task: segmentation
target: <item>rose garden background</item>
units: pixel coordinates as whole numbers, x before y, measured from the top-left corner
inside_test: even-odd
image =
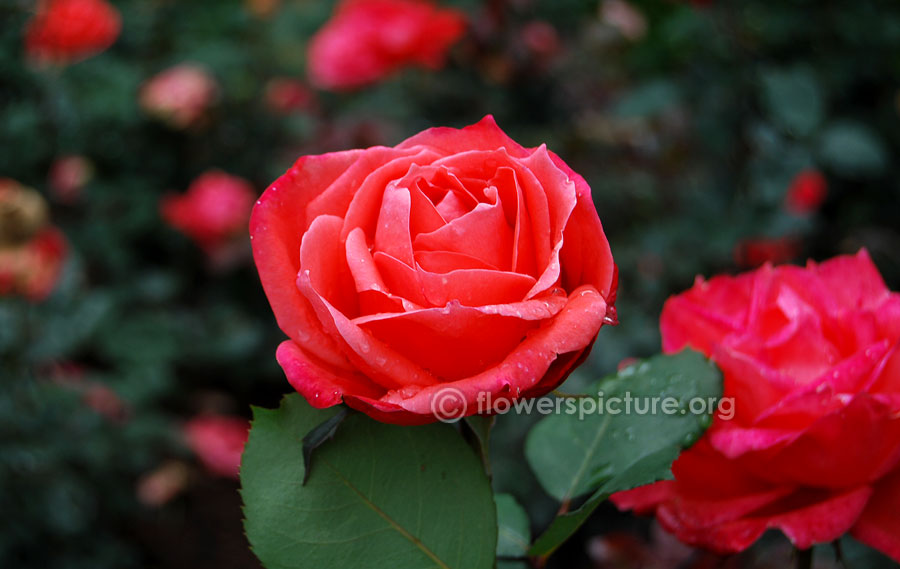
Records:
[[[491,114],[509,135],[528,147],[545,143],[588,181],[619,269],[618,327],[603,329],[590,357],[562,389],[574,392],[626,360],[659,352],[658,318],[666,297],[689,288],[695,276],[737,272],[764,264],[821,259],[866,248],[892,290],[900,289],[900,233],[897,222],[900,103],[900,6],[884,1],[701,2],[598,0],[441,1],[456,16],[441,25],[447,55],[420,56],[435,45],[415,44],[405,64],[350,66],[362,85],[332,78],[346,63],[310,49],[310,39],[328,22],[335,4],[319,0],[175,1],[128,0],[113,2],[117,18],[90,10],[63,18],[70,28],[85,18],[93,44],[79,54],[35,40],[34,18],[53,2],[6,0],[0,6],[0,200],[0,239],[0,567],[258,567],[243,538],[236,468],[251,405],[273,407],[290,388],[272,355],[281,338],[252,265],[246,228],[251,203],[301,155],[398,142],[432,125],[464,126]],[[647,520],[604,506],[550,562],[551,567],[781,567],[790,561],[790,544],[773,534],[741,555],[725,558],[683,547]],[[538,531],[549,522],[557,506],[522,464],[522,440],[535,418],[507,416],[498,421],[493,439],[494,489],[520,497]],[[842,552],[851,568],[895,565],[848,538]],[[839,566],[824,553],[816,559],[821,567]]]

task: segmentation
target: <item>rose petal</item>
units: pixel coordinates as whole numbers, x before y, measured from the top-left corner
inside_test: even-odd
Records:
[[[349,365],[337,346],[328,336],[314,332],[320,328],[317,319],[310,306],[293,284],[300,267],[300,248],[301,238],[307,227],[304,211],[308,203],[337,179],[360,156],[360,151],[349,151],[318,156],[307,156],[298,160],[288,173],[270,186],[257,202],[251,217],[250,226],[254,259],[266,294],[281,330],[299,344],[331,365],[345,367]]]
[[[864,543],[886,554],[896,561],[900,563],[900,518],[897,514],[900,509],[900,468],[896,471],[882,479],[875,487],[871,498],[856,524],[851,531],[852,535]]]
[[[376,250],[391,256],[410,266],[414,264],[412,244],[410,234],[410,212],[411,198],[409,190],[403,187],[398,187],[394,184],[389,184],[384,191],[382,204],[380,209],[374,243]]]
[[[873,490],[866,486],[849,490],[843,493],[836,493],[827,499],[814,502],[811,505],[769,518],[766,523],[767,527],[781,529],[798,549],[807,549],[816,544],[827,543],[836,540],[849,530],[857,520],[870,498]]]
[[[362,329],[425,369],[430,371],[443,380],[452,381],[471,376],[497,364],[518,346],[529,330],[535,327],[535,322],[514,317],[483,313],[476,307],[464,306],[455,301],[442,308],[432,308],[398,314],[373,315],[353,321]]]
[[[496,150],[502,148],[507,150],[510,155],[517,157],[527,156],[528,151],[505,134],[496,123],[492,115],[487,115],[478,123],[459,129],[444,127],[438,127],[429,129],[411,137],[399,144],[396,148],[401,149],[413,148],[420,145],[430,147],[444,155],[449,155],[474,150]]]
[[[887,299],[890,292],[866,250],[862,249],[854,256],[839,256],[817,265],[811,261],[808,265],[808,270],[813,271],[822,282],[824,288],[828,293],[834,312],[842,310],[859,308],[874,309]]]
[[[890,403],[867,394],[856,394],[840,409],[828,413],[784,443],[767,449],[747,450],[739,456],[739,465],[762,479],[781,484],[792,484],[820,488],[846,488],[870,483],[894,467],[900,459],[900,416]],[[855,440],[866,441],[866,444],[846,444],[847,432],[853,433]],[[732,437],[732,441],[740,441],[739,437]],[[725,450],[737,450],[733,447]]]
[[[364,394],[374,397],[380,396],[384,391],[363,375],[343,370],[330,371],[326,364],[315,361],[314,357],[309,355],[293,341],[288,340],[281,343],[276,351],[276,359],[283,369],[291,386],[306,398],[311,405],[318,408],[326,408],[340,403],[344,394],[349,393]]]
[[[511,229],[506,223],[502,206],[498,204],[493,205],[481,203],[465,215],[454,220],[436,231],[417,235],[413,243],[414,250],[447,251],[456,252],[476,257],[484,262],[505,270],[509,268],[512,257],[513,234]]]
[[[445,251],[416,251],[414,254],[415,262],[423,269],[435,273],[446,273],[452,271],[463,269],[476,269],[499,270],[498,268],[482,261],[474,257],[460,253]]]
[[[367,236],[374,236],[384,192],[389,183],[401,177],[417,164],[427,164],[439,157],[429,149],[413,148],[400,152],[390,148],[374,147],[366,150],[362,159],[345,173],[334,185],[335,189],[327,195],[323,195],[317,202],[318,208],[310,208],[310,214],[327,214],[338,210],[345,220],[341,234],[343,240],[354,228],[361,227]]]
[[[342,220],[335,216],[324,215],[316,218],[302,238],[300,250],[301,261],[299,270],[308,274],[313,288],[338,310],[351,317],[358,315],[358,306],[355,285],[347,261],[346,253],[340,239]]]
[[[519,302],[525,299],[525,295],[533,286],[535,279],[529,276],[508,272],[479,269],[464,269],[441,274],[431,273],[420,268],[417,270],[424,294],[431,306],[444,306],[451,302],[455,301],[464,306],[479,306]]]
[[[413,413],[430,414],[431,399],[444,388],[452,387],[460,391],[471,408],[476,405],[478,394],[507,391],[515,397],[520,396],[540,381],[558,355],[584,350],[593,341],[606,313],[606,301],[593,287],[582,287],[570,294],[565,305],[548,324],[531,331],[523,341],[499,365],[471,377],[452,382],[427,387],[409,397],[399,392],[389,399],[384,399],[399,405]],[[481,312],[517,313],[539,319],[542,311],[544,320],[551,314],[558,297],[550,297],[545,300],[493,307],[478,307]],[[527,307],[529,312],[521,311]]]
[[[707,355],[712,355],[713,346],[729,333],[743,329],[747,321],[749,301],[754,287],[754,281],[752,273],[736,277],[721,276],[706,280],[698,277],[690,290],[682,294],[669,298],[664,305],[660,320],[664,353],[674,353],[689,345]]]
[[[387,390],[412,385],[416,386],[437,384],[438,380],[433,375],[361,329],[344,314],[333,306],[314,288],[309,272],[303,269],[296,280],[298,288],[309,300],[324,330],[342,347],[342,351],[359,371]]]
[[[615,292],[617,285],[617,273],[612,254],[596,209],[591,198],[590,189],[585,185],[578,190],[577,200],[563,235],[563,246],[560,252],[560,261],[562,269],[562,284],[564,288],[570,288],[576,283],[590,283],[612,304],[615,299]]]

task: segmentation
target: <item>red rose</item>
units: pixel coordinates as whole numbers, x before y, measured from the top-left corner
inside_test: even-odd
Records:
[[[119,12],[105,0],[49,0],[39,3],[38,12],[26,27],[25,44],[27,55],[36,61],[51,63],[72,63],[102,52],[114,43],[120,32],[121,22]]]
[[[436,70],[442,66],[449,47],[458,40],[465,30],[465,18],[458,10],[440,9],[427,0],[344,0],[338,7],[332,19],[312,38],[308,56],[310,77],[317,86],[327,89],[340,90],[357,88],[377,81],[406,66],[419,65]]]
[[[661,319],[664,352],[675,352],[687,345],[712,357],[724,372],[725,396],[735,399],[731,422],[718,417],[701,441],[680,456],[673,467],[674,479],[614,495],[618,507],[655,512],[660,522],[685,542],[723,552],[743,551],[770,527],[782,530],[799,549],[834,540],[846,532],[900,561],[900,353],[900,294],[889,292],[865,250],[854,256],[842,256],[818,265],[766,267],[736,277],[724,276],[698,281],[692,289],[667,301]]]
[[[171,194],[162,198],[160,205],[161,215],[167,222],[196,241],[208,254],[213,255],[237,239],[246,240],[246,226],[256,193],[252,186],[244,179],[214,170],[203,174],[193,181],[185,194]]]
[[[265,192],[254,208],[251,224],[253,250],[260,277],[281,329],[291,338],[278,348],[277,357],[292,385],[316,408],[345,402],[379,420],[399,424],[418,424],[436,421],[432,408],[438,394],[457,393],[456,400],[441,402],[440,413],[456,417],[477,412],[477,395],[491,393],[496,398],[538,396],[556,387],[586,355],[600,326],[612,319],[617,272],[586,182],[543,146],[528,150],[508,138],[490,117],[466,129],[432,128],[392,148],[380,147],[303,157]]]
[[[242,453],[249,434],[249,423],[245,418],[211,415],[197,417],[188,422],[184,428],[187,444],[209,471],[220,476],[234,478],[238,477]]]
[[[824,201],[827,191],[827,182],[822,174],[814,170],[806,170],[797,174],[791,183],[785,198],[785,206],[788,211],[800,215],[808,214],[818,209]]]
[[[199,124],[205,117],[206,112],[217,96],[218,88],[216,81],[204,67],[189,62],[171,67],[157,74],[142,85],[139,95],[140,104],[146,112],[160,119],[175,128],[182,129]]]

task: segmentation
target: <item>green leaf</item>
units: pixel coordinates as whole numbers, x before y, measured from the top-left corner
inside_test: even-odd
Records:
[[[859,176],[876,175],[880,173],[886,168],[888,161],[888,155],[883,143],[877,134],[861,123],[850,121],[843,121],[831,125],[823,134],[819,142],[818,148],[820,159],[839,173],[850,177]]]
[[[588,518],[599,505],[615,492],[626,490],[667,477],[671,463],[677,458],[680,448],[673,447],[662,449],[639,460],[613,479],[604,484],[578,508],[555,518],[548,529],[538,538],[528,552],[529,556],[544,556],[550,554],[573,534]]]
[[[362,568],[393,568],[490,569],[494,564],[497,535],[496,513],[488,480],[476,456],[451,426],[440,424],[417,427],[402,427],[378,423],[358,413],[347,418],[331,442],[317,451],[315,466],[305,486],[301,484],[304,474],[302,437],[337,411],[313,409],[297,394],[287,396],[278,410],[255,409],[252,429],[242,460],[241,476],[245,515],[245,530],[255,553],[267,568],[342,568],[349,565]]]
[[[602,394],[602,403],[596,393],[575,402],[580,406],[593,399],[603,412],[585,413],[581,419],[577,413],[552,415],[538,423],[528,435],[525,448],[528,461],[546,491],[561,501],[566,502],[589,491],[595,492],[581,508],[558,518],[530,551],[530,555],[547,555],[571,535],[609,494],[669,477],[671,463],[681,450],[697,440],[711,421],[711,415],[721,394],[721,374],[713,364],[699,353],[687,350],[671,356],[659,355],[625,369],[598,384],[597,391]]]
[[[523,557],[527,555],[531,539],[529,518],[525,511],[512,495],[506,494],[497,494],[494,498],[496,504],[498,525],[498,539],[496,551],[498,557]]]
[[[708,402],[721,396],[721,381],[719,372],[712,363],[700,354],[686,350],[674,356],[659,355],[639,364],[632,365],[598,384],[597,390],[586,397],[606,412],[585,413],[582,419],[575,413],[562,413],[549,416],[534,427],[526,439],[526,457],[545,490],[560,501],[568,500],[595,489],[646,456],[666,448],[684,448],[698,438],[710,421],[710,415],[690,413],[689,405],[692,400],[703,401],[706,408],[715,407]],[[672,413],[663,413],[664,403],[672,407]],[[578,406],[591,401],[578,400]]]
[[[807,136],[822,122],[824,105],[819,85],[811,70],[801,67],[788,69],[771,69],[762,73],[761,80],[763,100],[773,122],[784,129],[798,136]]]

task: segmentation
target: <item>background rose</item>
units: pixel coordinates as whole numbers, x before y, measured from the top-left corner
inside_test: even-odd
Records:
[[[251,223],[254,255],[264,287],[281,328],[291,339],[281,344],[277,356],[291,384],[317,408],[345,402],[380,420],[408,424],[432,422],[431,400],[446,385],[461,390],[471,415],[478,392],[512,397],[541,395],[559,384],[585,355],[612,307],[615,293],[615,266],[586,182],[546,148],[526,149],[509,139],[489,117],[463,130],[444,128],[430,129],[392,148],[377,147],[302,158],[267,190],[255,207]]]
[[[250,425],[246,419],[240,417],[213,415],[205,415],[193,418],[184,427],[184,434],[187,444],[209,471],[219,476],[237,478],[242,454],[248,435]]]
[[[238,238],[242,241],[247,238],[244,233],[256,193],[252,186],[245,180],[218,170],[211,170],[196,178],[184,194],[170,194],[163,197],[160,203],[161,216],[172,226],[194,239],[207,254],[214,256]]]
[[[427,0],[346,0],[338,6],[332,19],[312,38],[308,54],[310,77],[315,84],[323,88],[338,90],[357,88],[381,79],[405,66],[419,65],[435,69],[443,64],[447,50],[465,31],[465,18],[461,12],[451,9],[440,9]]]
[[[140,104],[146,112],[162,120],[177,129],[187,128],[201,123],[209,106],[214,102],[218,92],[218,86],[212,75],[201,65],[190,63],[183,63],[164,70],[151,78],[141,86],[139,97]]]
[[[121,27],[121,19],[118,11],[111,5],[103,0],[50,0],[39,3],[40,8],[26,28],[26,50],[30,58],[40,62],[61,63],[72,63],[103,51],[113,44],[119,34]]]
[[[734,421],[716,421],[698,445],[683,453],[673,467],[674,479],[615,495],[619,507],[656,512],[659,522],[686,542],[725,552],[739,551],[749,546],[768,528],[779,528],[800,548],[834,540],[846,532],[900,561],[900,468],[900,350],[900,295],[888,291],[865,250],[854,256],[839,257],[818,265],[768,267],[736,277],[721,276],[703,282],[666,302],[661,321],[664,351],[673,352],[687,345],[711,355],[725,373],[725,396],[736,398]]]

